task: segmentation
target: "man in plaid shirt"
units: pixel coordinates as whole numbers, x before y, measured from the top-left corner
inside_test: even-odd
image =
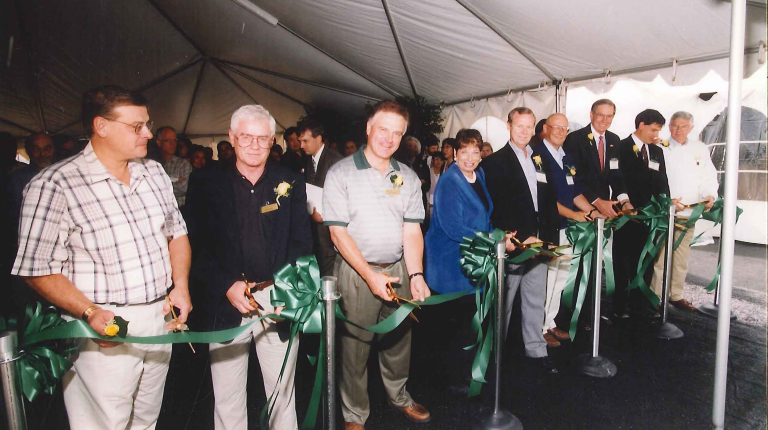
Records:
[[[151,127],[144,97],[119,87],[107,86],[88,91],[83,98],[82,114],[84,126],[92,140],[80,154],[44,169],[26,187],[19,222],[19,247],[12,273],[23,277],[41,296],[73,317],[87,321],[96,332],[105,335],[105,327],[117,314],[130,322],[128,335],[145,336],[165,334],[168,329],[185,322],[192,307],[188,290],[188,277],[191,255],[186,226],[177,206],[170,180],[158,162],[145,159],[148,139],[152,138]],[[78,345],[78,354],[73,367],[64,377],[64,397],[71,429],[92,429],[156,428],[171,351],[171,345],[137,345],[82,339]],[[165,325],[171,304],[179,309],[178,320]]]

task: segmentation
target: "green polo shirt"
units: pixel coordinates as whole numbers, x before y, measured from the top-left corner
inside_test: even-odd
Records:
[[[373,263],[392,263],[400,260],[403,254],[403,226],[405,222],[421,223],[425,216],[422,200],[420,179],[414,171],[392,158],[387,172],[383,175],[370,165],[364,154],[365,145],[351,156],[345,158],[331,167],[327,174],[323,194],[323,206],[322,215],[326,226],[344,226],[367,261]],[[402,177],[402,185],[393,184],[393,178]]]

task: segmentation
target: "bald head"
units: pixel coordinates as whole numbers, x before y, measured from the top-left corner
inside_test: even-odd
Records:
[[[42,169],[48,166],[52,163],[54,152],[53,138],[45,133],[33,133],[25,139],[25,149],[30,158],[30,164]]]
[[[569,131],[568,126],[569,123],[567,118],[564,114],[558,113],[554,113],[548,117],[544,125],[542,134],[544,139],[546,139],[556,149],[561,147]]]

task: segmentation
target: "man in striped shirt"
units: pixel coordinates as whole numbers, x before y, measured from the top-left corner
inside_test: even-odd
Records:
[[[44,169],[26,186],[19,227],[19,248],[13,270],[44,298],[67,313],[69,318],[82,318],[99,334],[105,335],[105,326],[118,315],[130,322],[128,336],[146,336],[165,334],[167,329],[184,322],[192,308],[188,291],[188,277],[191,253],[185,224],[178,209],[170,180],[158,162],[144,159],[152,133],[145,98],[115,85],[89,90],[83,97],[83,124],[92,140],[80,154]],[[83,339],[78,342],[78,354],[73,367],[64,377],[64,397],[71,428],[98,429],[154,428],[159,414],[171,350],[170,345],[135,345]],[[179,308],[178,322],[166,323],[171,304]]]

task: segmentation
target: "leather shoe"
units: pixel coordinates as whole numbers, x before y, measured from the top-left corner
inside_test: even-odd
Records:
[[[414,422],[419,423],[426,423],[431,421],[431,415],[429,411],[423,406],[415,402],[410,405],[405,407],[394,407],[398,410],[405,414],[407,418]]]
[[[557,347],[561,345],[561,344],[553,335],[548,332],[543,335],[543,337],[546,341],[547,347]]]
[[[347,422],[345,422],[345,430],[365,430],[363,424]]]
[[[685,299],[680,299],[682,300],[672,301],[668,302],[673,306],[679,309],[690,311],[695,311],[698,309]]]
[[[537,358],[529,358],[533,363],[543,371],[550,374],[555,374],[560,373],[556,366],[553,360],[548,356]]]
[[[549,329],[546,331],[557,339],[563,341],[563,340],[567,340],[571,339],[569,333],[557,327],[551,329]]]

